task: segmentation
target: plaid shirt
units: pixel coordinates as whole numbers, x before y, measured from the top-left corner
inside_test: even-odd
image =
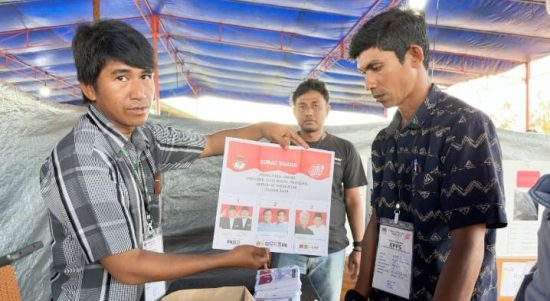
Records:
[[[126,285],[113,278],[98,261],[104,257],[142,247],[144,232],[147,226],[145,211],[149,211],[152,216],[154,227],[159,227],[161,218],[160,200],[153,192],[154,176],[156,172],[177,168],[186,168],[199,156],[204,147],[205,139],[203,135],[180,131],[169,127],[147,124],[135,129],[129,141],[94,107],[90,105],[88,113],[80,118],[71,132],[57,144],[41,169],[41,193],[49,212],[52,241],[53,264],[52,281],[53,300],[138,300],[143,294],[144,285]],[[132,169],[140,166],[141,177],[136,179]]]

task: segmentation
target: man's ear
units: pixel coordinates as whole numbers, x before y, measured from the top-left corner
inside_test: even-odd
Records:
[[[330,104],[327,103],[326,107],[326,109],[327,107],[326,112],[327,117],[328,115],[331,110],[331,108]]]
[[[96,99],[97,98],[94,86],[92,84],[88,84],[80,83],[80,88],[86,97],[92,102],[94,102]]]
[[[422,48],[418,45],[414,44],[410,46],[408,53],[410,54],[411,58],[411,62],[413,67],[419,67],[419,65],[423,65],[424,55],[425,55]]]

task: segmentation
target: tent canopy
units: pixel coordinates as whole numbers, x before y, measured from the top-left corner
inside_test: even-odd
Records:
[[[365,91],[362,76],[358,73],[354,62],[347,59],[347,47],[350,39],[359,27],[375,15],[393,6],[405,5],[405,1],[393,0],[298,1],[290,0],[184,0],[135,0],[97,1],[100,5],[100,18],[121,19],[136,28],[151,40],[158,34],[158,56],[160,97],[209,95],[268,103],[284,104],[295,87],[305,78],[316,77],[326,81],[331,92],[332,108],[338,110],[364,112],[380,115],[385,111]],[[430,73],[434,82],[445,86],[487,75],[499,73],[543,56],[550,54],[550,18],[546,12],[545,0],[429,0],[425,10],[431,44]],[[0,1],[0,80],[14,84],[24,91],[40,98],[39,89],[46,85],[54,90],[47,99],[57,102],[81,103],[81,99],[70,44],[78,24],[93,21],[93,0],[39,0],[35,1]]]

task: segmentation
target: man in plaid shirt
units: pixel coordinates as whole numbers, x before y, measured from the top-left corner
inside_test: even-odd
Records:
[[[260,123],[236,129],[225,130],[209,135],[198,134],[146,123],[154,92],[153,72],[154,68],[153,51],[146,38],[136,30],[122,22],[107,20],[79,27],[73,40],[72,47],[83,99],[89,104],[89,111],[79,119],[72,131],[57,144],[41,169],[41,192],[49,211],[52,239],[53,266],[52,291],[54,300],[156,300],[165,293],[165,280],[175,279],[214,268],[232,267],[259,268],[266,265],[269,260],[269,250],[252,246],[240,246],[228,252],[209,255],[162,254],[161,209],[158,192],[155,188],[155,175],[165,170],[188,167],[195,159],[222,154],[225,138],[229,136],[255,140],[266,138],[286,148],[291,142],[306,147],[305,143],[290,127],[272,123]]]

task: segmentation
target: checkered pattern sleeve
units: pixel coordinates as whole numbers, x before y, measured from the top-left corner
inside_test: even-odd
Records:
[[[166,170],[180,168],[186,168],[190,166],[192,162],[200,156],[204,148],[206,137],[202,134],[195,133],[190,131],[182,131],[175,128],[151,124],[144,125],[144,132],[154,143],[152,150],[154,158],[159,166],[160,170]]]
[[[41,191],[44,199],[52,215],[63,224],[68,240],[71,244],[75,242],[82,256],[88,264],[95,262],[108,255],[119,253],[138,247],[136,236],[129,208],[123,204],[127,192],[125,187],[117,182],[120,177],[118,170],[106,155],[96,150],[85,152],[75,150],[70,144],[64,145],[62,141],[54,150],[42,168],[41,183]]]

